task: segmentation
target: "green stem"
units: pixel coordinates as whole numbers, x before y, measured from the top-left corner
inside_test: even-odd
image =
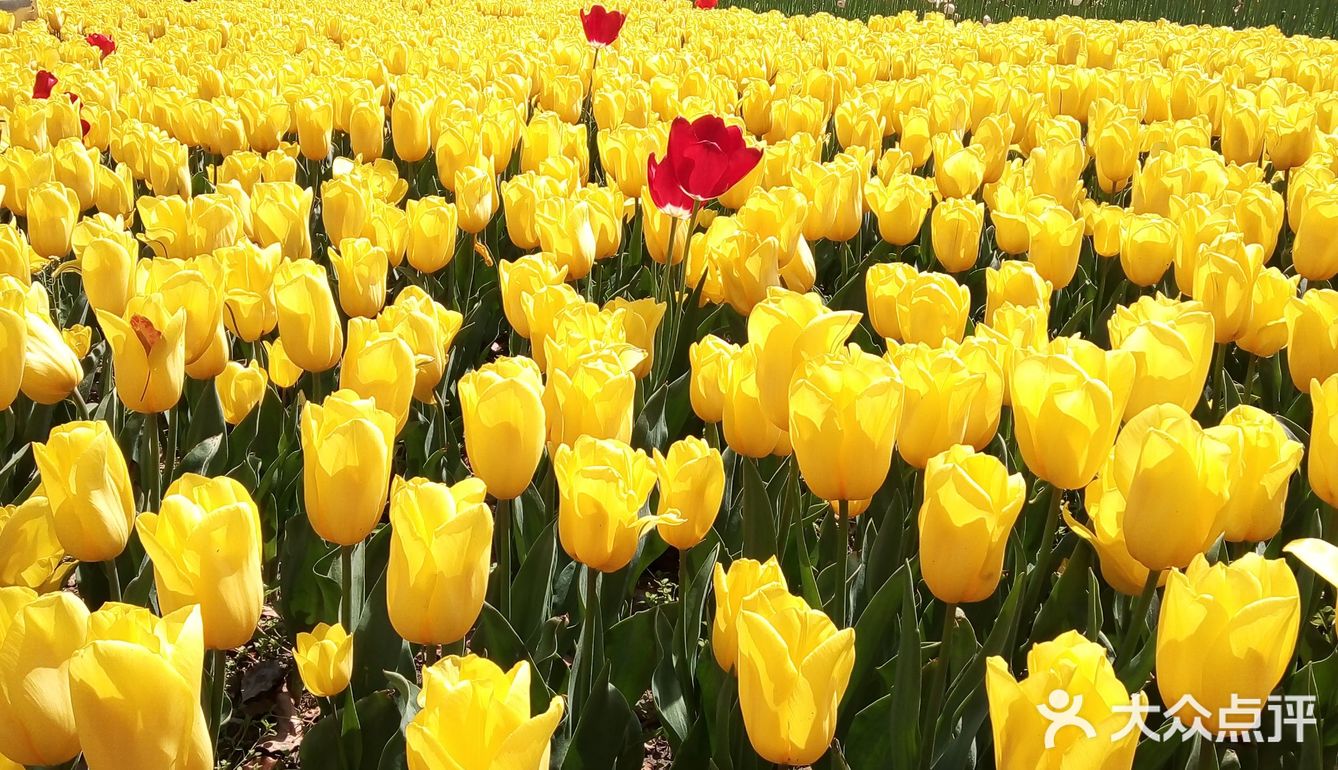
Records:
[[[593,660],[596,625],[600,611],[598,596],[598,571],[587,565],[583,567],[585,574],[585,604],[578,650],[579,666],[573,673],[570,697],[573,717],[578,719],[592,688],[593,678]]]
[[[454,642],[442,646],[443,648],[443,654],[461,657],[465,656],[467,652],[466,642],[464,636],[462,638]]]
[[[1052,486],[1050,501],[1039,544],[1039,557],[1034,580],[1028,589],[1026,596],[1028,607],[1033,607],[1040,597],[1040,593],[1049,574],[1052,559],[1053,543],[1057,529],[1063,494],[1063,490]]]
[[[142,459],[145,475],[145,491],[146,511],[157,511],[161,500],[161,480],[159,424],[159,415],[155,413],[145,415],[144,436],[144,455]]]
[[[1131,607],[1129,621],[1116,649],[1116,654],[1121,657],[1128,655],[1131,659],[1134,653],[1132,647],[1141,640],[1145,617],[1157,588],[1161,572],[1157,570],[1150,570],[1142,592]]]
[[[210,650],[209,654],[210,660],[210,685],[209,722],[210,732],[215,748],[217,748],[223,724],[223,715],[226,698],[226,652],[222,650]]]
[[[921,766],[928,767],[932,764],[942,701],[947,681],[951,650],[951,642],[955,626],[956,604],[946,604],[942,632],[940,638],[939,652],[934,671],[928,702],[929,709],[926,713],[927,726],[925,740],[921,753]]]
[[[497,568],[499,612],[509,622],[511,618],[512,594],[511,588],[512,572],[512,544],[512,499],[498,499],[496,509],[497,513],[496,522],[498,570]]]
[[[354,546],[345,546],[340,549],[341,565],[341,586],[342,596],[340,606],[340,622],[346,633],[352,634],[353,630],[353,554]]]
[[[843,628],[851,625],[849,614],[847,585],[849,565],[850,531],[849,500],[840,500],[837,507],[838,512],[840,539],[840,545],[838,550],[836,612],[836,625]]]
[[[91,416],[91,412],[87,403],[84,397],[77,387],[71,392],[70,397],[74,404],[81,420],[86,421],[90,420]]]
[[[1213,384],[1216,396],[1212,405],[1212,413],[1219,418],[1225,413],[1227,382],[1225,374],[1226,350],[1226,344],[1219,344],[1215,346],[1212,362]]]
[[[1245,376],[1243,403],[1248,405],[1252,402],[1253,389],[1258,361],[1258,357],[1250,353],[1248,360]]]
[[[167,431],[167,438],[163,462],[165,470],[163,478],[168,487],[172,482],[176,472],[176,455],[178,438],[179,418],[181,412],[180,405],[174,407],[165,415]]]
[[[116,602],[122,602],[123,598],[117,567],[114,559],[109,559],[102,562],[109,588],[109,601]]]

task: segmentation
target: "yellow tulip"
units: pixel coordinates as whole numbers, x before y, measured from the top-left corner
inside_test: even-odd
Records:
[[[40,257],[59,258],[69,253],[71,245],[71,235],[81,209],[79,198],[75,191],[56,181],[37,184],[29,190],[27,200],[28,234],[33,251]]]
[[[882,239],[895,246],[904,246],[914,242],[918,239],[926,215],[933,205],[932,184],[929,180],[907,173],[895,174],[886,181],[876,178],[865,185],[865,196],[868,207],[877,218],[879,231]]]
[[[947,198],[934,208],[931,222],[932,240],[935,257],[948,273],[959,273],[974,267],[979,255],[980,239],[984,224],[985,206],[968,198]]]
[[[393,332],[406,342],[413,354],[416,368],[413,396],[418,401],[431,404],[436,401],[436,389],[444,374],[450,348],[464,321],[460,313],[447,309],[418,287],[408,286],[401,290],[393,303],[374,319],[382,332]]]
[[[268,381],[266,372],[257,361],[253,360],[245,366],[238,362],[229,361],[215,380],[215,386],[225,421],[230,425],[236,425],[243,421],[262,401]]]
[[[712,334],[709,334],[689,347],[690,375],[690,401],[694,411],[706,423],[719,423],[723,420],[730,362],[739,351],[739,347]]]
[[[1303,445],[1292,439],[1276,417],[1255,407],[1242,404],[1228,411],[1219,425],[1240,430],[1240,442],[1238,446],[1238,472],[1230,482],[1230,492],[1222,512],[1226,540],[1234,542],[1256,542],[1270,539],[1280,531],[1291,476],[1300,465],[1304,451]]]
[[[1150,571],[1130,555],[1125,538],[1124,521],[1126,513],[1125,499],[1116,482],[1112,462],[1108,461],[1094,481],[1087,486],[1084,492],[1084,505],[1089,517],[1089,526],[1081,525],[1067,507],[1061,508],[1064,518],[1070,529],[1093,547],[1099,559],[1102,578],[1115,590],[1128,596],[1136,597],[1142,594]],[[1159,579],[1159,584],[1165,581],[1164,573]]]
[[[667,455],[662,455],[657,448],[652,454],[659,487],[658,514],[663,518],[657,529],[662,537],[669,545],[684,551],[700,543],[714,523],[723,501],[725,485],[725,470],[721,453],[698,437],[687,437],[670,445]]]
[[[1161,280],[1174,258],[1178,248],[1178,231],[1173,221],[1157,214],[1131,214],[1123,218],[1119,251],[1121,265],[1127,278],[1137,286],[1146,287],[1155,285]]]
[[[82,601],[72,594],[62,591],[28,599],[13,615],[0,620],[0,745],[4,746],[3,756],[26,765],[59,765],[73,759],[80,751],[69,687],[69,662],[73,654],[84,645],[89,614]]]
[[[535,211],[535,228],[544,254],[551,254],[557,267],[566,271],[569,279],[581,279],[589,275],[597,255],[597,241],[594,229],[592,208],[588,202],[560,197],[553,197],[541,202]]]
[[[472,477],[451,486],[418,478],[406,481],[397,477],[390,496],[391,550],[386,576],[388,615],[398,635],[415,644],[449,644],[463,639],[481,612],[487,588],[494,520],[485,503],[487,490],[483,481]]]
[[[939,195],[944,199],[963,199],[972,197],[979,189],[984,177],[985,169],[984,147],[977,145],[964,148],[959,137],[949,134],[938,134],[932,140],[934,159],[934,175]]]
[[[1338,275],[1338,239],[1331,237],[1338,224],[1338,195],[1331,194],[1317,198],[1306,207],[1300,218],[1293,245],[1293,259],[1297,273],[1311,281],[1326,281]]]
[[[544,385],[538,365],[531,358],[500,358],[462,376],[457,386],[462,411],[465,448],[472,472],[485,482],[489,494],[500,500],[511,500],[521,495],[530,484],[544,451],[545,432]]]
[[[352,106],[349,129],[350,145],[354,154],[366,161],[380,159],[384,150],[386,112],[379,102],[360,102]]]
[[[563,285],[567,276],[566,268],[558,266],[553,259],[543,254],[525,255],[513,261],[502,261],[498,263],[498,278],[504,313],[509,324],[521,337],[530,338],[531,331],[524,307],[525,299],[544,287]]]
[[[889,469],[905,396],[898,372],[885,360],[852,347],[801,363],[790,384],[788,430],[803,479],[813,493],[826,500],[860,500],[870,498],[881,487]]]
[[[998,308],[1006,304],[1022,307],[1038,307],[1049,308],[1053,287],[1040,274],[1032,263],[1021,260],[1004,260],[996,267],[986,268],[986,300],[984,320],[987,324],[991,323]]]
[[[206,649],[235,649],[249,642],[259,620],[265,594],[261,568],[262,533],[258,508],[245,488],[234,480],[224,477],[211,479],[188,473],[174,481],[165,492],[159,513],[142,513],[135,523],[146,551],[152,560],[159,603],[164,613],[199,604]]]
[[[863,184],[869,173],[868,158],[862,161],[856,156],[844,152],[829,163],[811,162],[796,170],[792,177],[792,183],[808,200],[809,206],[803,228],[803,236],[811,242],[822,238],[839,242],[848,241],[856,235],[862,222],[864,197]]]
[[[65,551],[58,540],[53,513],[44,492],[40,489],[21,504],[0,507],[0,586],[21,586],[43,593],[59,589],[75,565],[74,561],[64,561]]]
[[[1275,169],[1286,171],[1304,164],[1313,154],[1316,136],[1315,112],[1301,104],[1293,104],[1286,107],[1279,107],[1274,109],[1265,124],[1264,143],[1266,154]]]
[[[455,181],[456,203],[460,229],[468,233],[478,235],[487,225],[498,208],[496,180],[493,174],[491,164],[484,158],[476,159],[476,165],[467,166],[456,172]]]
[[[1185,572],[1173,571],[1168,578],[1157,625],[1156,646],[1156,682],[1164,703],[1175,705],[1189,696],[1198,707],[1186,705],[1173,715],[1185,726],[1197,720],[1208,733],[1215,734],[1223,727],[1218,720],[1224,709],[1235,709],[1230,721],[1248,724],[1251,714],[1258,718],[1263,705],[1286,672],[1292,660],[1300,624],[1300,597],[1295,577],[1283,559],[1270,560],[1252,553],[1230,563],[1210,566],[1202,555],[1196,555]]]
[[[25,349],[27,345],[27,330],[25,302],[26,296],[21,285],[7,278],[0,278],[0,411],[8,409],[20,392],[25,372]]]
[[[775,452],[782,439],[782,430],[769,420],[763,409],[758,374],[758,346],[750,342],[739,348],[729,360],[722,380],[724,400],[722,415],[722,428],[725,441],[735,453],[752,458],[763,458]]]
[[[1311,288],[1304,292],[1299,299],[1293,299],[1286,312],[1288,333],[1287,362],[1292,381],[1299,392],[1306,392],[1312,380],[1324,381],[1338,371],[1338,290]],[[30,324],[29,335],[33,331]],[[28,364],[31,368],[31,357]]]
[[[1338,586],[1338,547],[1319,538],[1303,538],[1289,542],[1283,549],[1287,553],[1292,554],[1324,580],[1333,586]]]
[[[1213,316],[1216,343],[1223,344],[1233,341],[1244,333],[1252,314],[1253,288],[1266,256],[1261,245],[1245,242],[1242,236],[1234,233],[1217,237],[1208,247],[1200,249],[1193,274],[1193,295]]]
[[[457,207],[436,195],[408,201],[407,206],[409,234],[405,253],[410,265],[421,272],[434,273],[449,265],[455,254],[458,229]]]
[[[1308,480],[1315,494],[1331,506],[1338,508],[1338,375],[1331,375],[1322,383],[1318,380],[1312,380],[1309,389],[1313,410],[1308,461]]]
[[[352,546],[362,541],[380,521],[390,482],[392,454],[395,442],[395,417],[377,407],[372,399],[361,399],[351,390],[340,390],[325,399],[322,405],[308,402],[302,411],[301,436],[304,463],[303,481],[306,512],[316,533],[324,539],[341,546]]]
[[[1123,522],[1124,539],[1131,556],[1152,571],[1187,566],[1194,556],[1205,551],[1224,530],[1222,511],[1228,499],[1233,473],[1240,472],[1233,459],[1241,457],[1240,447],[1226,430],[1215,428],[1204,431],[1182,408],[1166,403],[1141,411],[1122,429],[1114,445],[1113,464],[1114,482],[1125,502],[1126,510]]]
[[[112,216],[128,216],[134,209],[134,178],[130,169],[125,163],[117,163],[113,169],[100,164],[94,168],[95,189],[94,196],[95,204],[98,211]]]
[[[900,374],[905,387],[900,426],[896,434],[898,450],[904,461],[917,468],[924,468],[931,457],[965,440],[972,409],[985,385],[985,374],[973,371],[957,354],[955,348],[933,348],[923,345],[907,345],[890,347],[887,357]]]
[[[1057,770],[1073,766],[1125,770],[1131,769],[1140,734],[1139,729],[1128,730],[1133,699],[1117,677],[1104,647],[1086,639],[1077,631],[1067,631],[1053,640],[1034,645],[1027,654],[1027,677],[1020,682],[1012,676],[1004,659],[996,655],[987,658],[985,678],[996,762],[1000,770]],[[1091,731],[1076,728],[1052,730],[1054,723],[1044,710],[1057,707],[1065,715],[1072,714],[1079,725],[1090,725]],[[1052,697],[1055,692],[1067,694],[1067,701],[1056,702]]]
[[[329,625],[321,622],[309,632],[298,633],[293,656],[304,686],[315,697],[333,698],[343,692],[348,686],[351,678],[354,650],[354,640],[340,624]]]
[[[1090,483],[1113,446],[1134,380],[1134,363],[1128,354],[1115,352],[1103,357],[1104,372],[1085,369],[1074,358],[1064,354],[1035,354],[1025,357],[1016,364],[1011,380],[1012,405],[1018,448],[1027,467],[1039,478],[1063,489],[1080,489]]]
[[[402,430],[407,421],[415,386],[415,363],[413,350],[396,332],[380,331],[376,321],[365,318],[350,319],[348,330],[348,344],[340,371],[340,387],[351,391],[361,397],[371,399],[379,409],[394,417],[397,433]]]
[[[274,342],[264,341],[264,346],[266,353],[267,364],[266,371],[270,381],[280,388],[288,388],[294,386],[304,371],[289,359],[283,347],[282,340],[275,340]]]
[[[1126,211],[1118,206],[1107,204],[1098,204],[1088,201],[1083,208],[1086,233],[1091,236],[1094,251],[1101,257],[1113,257],[1120,254],[1126,215]]]
[[[53,428],[46,443],[33,443],[33,454],[55,522],[56,533],[64,550],[79,561],[104,561],[119,555],[126,545],[135,515],[133,493],[124,456],[106,423],[73,421]]]
[[[766,613],[743,609],[738,620],[738,653],[737,666],[740,708],[749,740],[756,752],[766,761],[789,765],[807,765],[817,761],[826,752],[834,736],[837,723],[837,709],[845,693],[855,660],[855,631],[849,628],[839,630],[823,612],[789,603]]]
[[[748,337],[750,344],[756,345],[757,355],[756,379],[763,411],[772,424],[782,430],[788,430],[788,404],[791,382],[795,373],[805,360],[837,351],[853,331],[859,320],[859,314],[852,311],[833,311],[827,308],[817,294],[801,294],[778,288],[768,289],[766,299],[756,305],[748,318]]]
[[[640,359],[640,352],[636,350],[629,361],[610,348],[599,348],[582,355],[569,367],[550,369],[544,397],[548,442],[552,451],[559,445],[570,445],[583,435],[626,442],[631,439],[636,380],[632,370]]]
[[[1070,283],[1075,275],[1085,229],[1083,221],[1075,218],[1068,210],[1058,205],[1046,205],[1038,211],[1028,209],[1025,216],[1029,239],[1027,259],[1035,264],[1040,274],[1057,289],[1062,289]]]
[[[960,342],[964,334],[970,307],[970,293],[967,287],[959,283],[951,276],[940,273],[921,273],[908,280],[896,299],[897,326],[905,343],[920,343],[930,346],[940,346],[946,341]]]
[[[760,593],[769,593],[777,597],[773,603],[779,603],[789,596],[784,575],[775,556],[764,562],[743,558],[732,561],[727,572],[718,562],[713,568],[713,581],[716,609],[712,624],[711,648],[718,664],[727,674],[733,670],[737,658],[739,617],[750,597]]]
[[[338,281],[340,308],[351,317],[373,318],[382,310],[386,296],[386,284],[389,262],[387,252],[364,238],[350,238],[340,242],[337,249],[331,249],[329,257]]]
[[[563,717],[564,699],[554,695],[543,713],[531,717],[531,671],[527,661],[519,661],[505,674],[495,663],[473,655],[463,657],[449,656],[423,671],[422,707],[405,730],[406,753],[409,770],[446,770],[450,768],[510,767],[516,770],[542,770],[549,767],[551,739]]]
[[[283,263],[275,273],[274,284],[279,334],[288,358],[296,365],[309,372],[323,372],[335,366],[342,353],[344,342],[343,333],[333,295],[330,289],[325,268],[309,260],[296,260]]]
[[[293,105],[293,114],[296,124],[301,152],[304,158],[313,161],[324,161],[329,157],[332,148],[331,143],[334,119],[334,111],[331,102],[308,97],[300,100]]]
[[[366,237],[369,229],[373,205],[372,191],[350,176],[336,178],[321,184],[322,218],[330,243],[338,244],[347,238]]]
[[[643,451],[633,449],[621,441],[581,435],[572,445],[564,444],[558,447],[553,461],[560,497],[558,524],[560,540],[564,549],[572,559],[590,568],[605,572],[615,572],[630,563],[642,534],[662,523],[680,523],[675,515],[639,517],[639,513],[656,481],[653,465]]]
[[[313,197],[311,188],[302,188],[290,181],[262,182],[255,186],[250,199],[254,241],[262,247],[277,244],[281,246],[284,256],[292,260],[303,260],[311,258],[311,242],[309,224]]]
[[[903,340],[903,333],[899,324],[897,310],[899,297],[906,286],[914,281],[919,274],[912,264],[901,262],[875,263],[868,268],[865,277],[865,291],[868,315],[871,323],[878,334],[886,339]]]
[[[1010,532],[1025,502],[1026,484],[1021,474],[1009,475],[1006,467],[993,456],[974,452],[967,446],[957,445],[929,459],[924,476],[924,501],[918,514],[920,564],[926,584],[938,600],[951,604],[981,601],[995,593],[1001,575],[1004,553]]]
[[[1256,278],[1252,292],[1250,317],[1241,336],[1236,342],[1241,349],[1260,357],[1269,357],[1276,353],[1288,343],[1287,310],[1296,299],[1299,276],[1288,277],[1274,266],[1260,272]]]
[[[168,411],[180,400],[185,372],[185,312],[180,310],[169,314],[160,294],[133,297],[128,304],[124,316],[117,316],[105,311],[97,311],[97,317],[112,350],[117,394],[128,409],[142,413],[153,414]]]
[[[1107,322],[1111,348],[1130,352],[1136,365],[1136,374],[1123,417],[1131,418],[1148,407],[1159,404],[1174,404],[1186,411],[1192,410],[1202,395],[1211,360],[1215,336],[1215,326],[1212,314],[1200,302],[1175,300],[1159,294],[1155,297],[1145,295],[1131,305],[1119,305]]]
[[[202,622],[199,609],[193,606],[156,618],[148,609],[110,602],[89,617],[88,642],[73,655],[69,664],[70,695],[81,751],[90,770],[109,770],[126,767],[207,770],[214,767],[212,744],[202,711],[200,693],[204,653]]]

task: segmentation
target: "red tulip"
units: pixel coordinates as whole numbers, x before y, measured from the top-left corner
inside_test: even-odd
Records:
[[[32,97],[35,99],[45,99],[49,98],[53,89],[58,82],[58,78],[50,72],[45,70],[39,70],[35,78]]]
[[[740,181],[758,165],[763,154],[761,149],[747,146],[740,127],[727,125],[720,117],[705,115],[692,122],[680,117],[675,119],[671,126],[665,158],[661,160],[652,155],[648,167],[648,177],[653,199],[662,210],[681,207],[683,199],[705,201],[719,197]],[[672,187],[678,187],[677,196],[668,190]],[[656,187],[661,190],[657,198]]]
[[[718,4],[718,0],[695,0],[695,6],[700,9],[711,9],[716,8]]]
[[[680,186],[667,162],[661,162],[652,154],[648,160],[647,183],[652,201],[658,209],[672,216],[685,219],[690,215],[694,201]]]
[[[580,14],[585,36],[591,44],[602,47],[610,45],[616,41],[626,18],[625,14],[621,12],[608,10],[601,5],[595,5],[588,11],[581,10]]]
[[[101,52],[101,58],[105,58],[116,50],[116,44],[111,36],[99,33],[94,33],[86,36],[86,41],[88,44],[98,48]]]

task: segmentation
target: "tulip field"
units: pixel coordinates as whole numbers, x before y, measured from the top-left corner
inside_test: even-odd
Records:
[[[0,19],[0,770],[670,770],[1334,770],[1338,760],[1338,52],[1331,3],[1186,3],[1172,23],[1152,0],[1049,4],[1019,0],[1007,21],[988,2],[936,2],[928,13],[862,1],[757,8],[706,0],[43,0]]]

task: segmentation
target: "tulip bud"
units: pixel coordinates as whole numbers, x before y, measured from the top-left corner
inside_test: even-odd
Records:
[[[1287,361],[1292,381],[1298,391],[1306,392],[1312,380],[1324,381],[1338,371],[1338,290],[1313,288],[1304,292],[1299,299],[1292,299],[1286,312],[1288,332]]]
[[[1338,375],[1330,375],[1323,383],[1312,379],[1309,389],[1313,410],[1308,459],[1308,480],[1315,494],[1331,506],[1338,508]]]
[[[1219,432],[1232,428],[1239,429],[1240,437],[1234,447],[1238,452],[1238,472],[1230,481],[1230,491],[1222,513],[1226,539],[1233,542],[1255,542],[1267,540],[1276,535],[1281,526],[1291,476],[1300,465],[1304,451],[1303,445],[1292,439],[1276,417],[1252,406],[1239,405],[1228,412],[1221,421]]]
[[[415,644],[449,644],[463,639],[479,616],[487,589],[494,521],[485,502],[485,483],[473,477],[451,486],[418,478],[406,481],[397,477],[390,497],[391,551],[387,574],[387,607],[391,623],[400,636]]]
[[[335,178],[321,185],[322,219],[329,241],[337,245],[347,238],[367,237],[373,208],[373,197],[371,191],[349,176]]]
[[[653,457],[660,490],[658,512],[664,521],[657,526],[661,537],[673,547],[686,551],[701,542],[714,523],[723,500],[725,483],[725,471],[721,453],[699,438],[689,437],[670,445],[667,457],[655,449]],[[679,523],[671,523],[675,518],[679,519]]]
[[[1295,577],[1283,559],[1270,560],[1252,553],[1230,563],[1210,566],[1202,555],[1196,555],[1185,572],[1173,571],[1168,578],[1157,625],[1156,650],[1156,683],[1165,704],[1184,704],[1174,715],[1184,724],[1197,722],[1211,735],[1223,729],[1218,719],[1228,708],[1234,725],[1247,724],[1260,717],[1263,705],[1286,672],[1292,660],[1300,624],[1300,597]]]
[[[1026,484],[1021,474],[1009,474],[1002,462],[990,455],[973,452],[969,446],[957,445],[929,459],[925,469],[924,500],[918,515],[920,560],[926,585],[939,600],[951,605],[985,600],[995,592],[1001,575],[1005,548],[1009,535],[1026,499]]]
[[[496,183],[491,166],[484,157],[484,165],[470,165],[456,172],[455,179],[456,205],[459,217],[459,226],[461,230],[476,235],[485,228],[497,210],[498,202]]]
[[[1338,274],[1338,240],[1332,236],[1338,225],[1338,195],[1326,195],[1315,199],[1302,213],[1293,244],[1293,258],[1297,273],[1311,281],[1326,281]]]
[[[563,284],[566,278],[566,269],[558,267],[553,261],[542,254],[525,255],[513,261],[502,261],[498,263],[498,279],[504,312],[508,322],[519,336],[530,338],[530,328],[524,309],[524,299],[543,287]]]
[[[870,266],[865,275],[865,290],[868,316],[876,332],[884,338],[901,341],[904,335],[898,323],[897,304],[904,288],[915,280],[919,274],[913,265],[903,262],[877,263]]]
[[[69,660],[85,643],[89,613],[83,603],[71,593],[61,591],[38,597],[27,597],[13,615],[0,601],[0,612],[6,616],[0,620],[0,690],[8,696],[0,699],[0,745],[5,746],[1,758],[36,766],[60,765],[73,759],[80,751],[69,687]],[[0,589],[12,592],[24,589]]]
[[[460,378],[457,387],[463,417],[465,448],[472,472],[484,481],[490,494],[499,500],[511,500],[521,495],[529,485],[543,455],[545,434],[544,386],[539,368],[532,359],[517,357],[498,359]]]
[[[430,404],[436,401],[436,389],[444,374],[450,348],[463,322],[462,314],[445,308],[417,287],[409,286],[401,290],[394,303],[383,311],[375,320],[382,332],[393,332],[406,342],[413,354],[416,369],[413,395],[416,400]]]
[[[1117,591],[1127,596],[1136,597],[1141,595],[1147,582],[1150,570],[1130,555],[1125,538],[1124,521],[1126,513],[1125,499],[1118,487],[1112,462],[1107,461],[1098,476],[1084,491],[1084,505],[1090,520],[1090,526],[1081,525],[1067,507],[1062,508],[1064,519],[1070,529],[1093,547],[1099,559],[1102,578]],[[1159,580],[1159,584],[1165,581],[1164,573]]]
[[[855,629],[839,629],[822,611],[811,609],[799,602],[776,607],[757,606],[755,611],[745,608],[738,618],[738,682],[740,707],[748,737],[756,753],[768,762],[798,766],[812,764],[825,754],[834,736],[837,723],[837,710],[845,693],[855,660]]]
[[[563,717],[564,699],[554,695],[545,712],[531,717],[531,672],[528,662],[522,660],[505,673],[494,663],[474,655],[464,657],[448,656],[423,671],[422,707],[404,730],[408,770],[437,770],[444,767],[466,767],[473,761],[489,766],[504,762],[520,770],[547,767],[549,760],[551,739]]]
[[[897,326],[905,343],[920,343],[933,347],[942,345],[945,340],[961,342],[970,308],[970,291],[949,275],[938,273],[921,273],[910,279],[898,294],[896,301]]]
[[[309,260],[296,260],[283,263],[275,273],[274,283],[279,333],[286,354],[293,363],[310,372],[323,372],[335,366],[341,356],[344,340],[337,309],[327,278],[325,268]]]
[[[132,487],[124,457],[107,423],[74,421],[53,428],[46,443],[33,443],[33,453],[54,518],[57,535],[63,548],[78,561],[104,561],[119,555],[127,542],[135,513]]]
[[[764,562],[743,558],[734,560],[726,571],[718,562],[713,568],[713,581],[716,609],[712,624],[711,648],[718,664],[727,673],[732,672],[737,656],[738,644],[737,640],[739,615],[750,598],[757,594],[766,593],[772,596],[772,604],[780,604],[786,601],[803,602],[788,593],[785,577],[775,556]]]
[[[1133,383],[1135,366],[1129,354],[1115,350],[1083,368],[1072,356],[1060,353],[1029,355],[1016,364],[1011,381],[1012,404],[1018,448],[1029,470],[1039,478],[1063,489],[1079,489],[1090,483],[1113,446]]]
[[[393,144],[396,156],[407,162],[417,162],[425,157],[432,143],[428,114],[431,108],[431,99],[419,92],[406,91],[398,94],[391,108],[391,124]]]
[[[28,234],[34,252],[40,257],[57,258],[63,257],[70,252],[72,230],[79,216],[80,206],[77,193],[58,182],[53,181],[35,185],[30,189],[27,200]]]
[[[934,208],[931,222],[933,246],[936,260],[950,273],[958,273],[969,269],[975,265],[979,254],[980,239],[984,221],[984,205],[965,198],[948,198]]]
[[[730,362],[740,348],[712,334],[708,334],[689,348],[690,373],[690,401],[697,416],[707,423],[719,423],[723,419]]]
[[[198,608],[191,606],[156,619],[148,609],[110,602],[89,617],[87,643],[74,654],[69,663],[70,694],[80,747],[89,770],[110,770],[114,768],[176,768],[180,770],[206,770],[213,767],[212,743],[202,710],[200,693],[204,653],[202,619]]]
[[[211,479],[189,473],[175,480],[166,491],[159,513],[141,513],[136,524],[145,548],[153,562],[157,594],[164,613],[198,604],[204,629],[204,644],[207,649],[225,650],[239,647],[250,641],[259,620],[264,597],[264,585],[261,570],[262,535],[258,508],[242,484],[225,477]]]
[[[758,377],[758,346],[751,342],[744,345],[733,354],[725,370],[723,382],[724,405],[722,415],[722,428],[725,441],[736,454],[751,458],[763,458],[775,452],[781,440],[782,431],[768,419],[762,407]]]
[[[296,647],[293,656],[304,686],[315,697],[333,698],[343,692],[348,686],[351,678],[354,650],[354,640],[340,624],[330,625],[321,622],[309,632],[299,633],[296,638]]]
[[[449,265],[455,254],[458,230],[456,205],[436,196],[430,196],[409,201],[407,205],[408,221],[408,238],[405,252],[410,265],[421,272],[434,273]]]
[[[572,559],[590,568],[605,572],[615,572],[630,563],[642,534],[662,523],[678,524],[682,521],[675,515],[639,517],[639,513],[656,481],[652,463],[645,453],[617,440],[600,439],[582,434],[572,445],[564,444],[558,447],[553,459],[560,499],[558,522],[560,540],[564,549]]]
[[[1287,310],[1296,299],[1299,276],[1288,277],[1274,266],[1260,272],[1255,281],[1252,292],[1250,317],[1237,344],[1243,350],[1263,358],[1271,357],[1287,344]]]
[[[309,225],[312,202],[312,189],[302,188],[292,182],[265,182],[255,185],[250,201],[254,240],[260,247],[281,244],[284,256],[291,260],[304,260],[311,258],[311,242]]]
[[[1107,322],[1111,347],[1131,353],[1136,366],[1136,373],[1124,416],[1129,419],[1153,404],[1174,404],[1186,411],[1192,410],[1202,395],[1213,351],[1215,328],[1212,314],[1200,302],[1175,300],[1159,294],[1155,297],[1145,295],[1131,305],[1117,307]]]
[[[1030,245],[1027,251],[1027,259],[1035,264],[1040,274],[1057,289],[1063,289],[1071,282],[1076,270],[1085,228],[1082,220],[1075,219],[1068,210],[1058,205],[1048,205],[1038,211],[1028,210],[1025,216]]]
[[[636,383],[632,370],[640,359],[638,350],[630,361],[609,350],[595,350],[579,357],[570,367],[550,369],[544,400],[550,450],[560,445],[571,444],[582,434],[625,442],[630,440]]]
[[[301,440],[303,451],[303,481],[306,512],[317,535],[337,545],[352,546],[362,541],[380,521],[388,490],[396,431],[394,417],[381,409],[370,399],[361,399],[351,390],[340,390],[325,399],[322,405],[308,402],[302,411]]]
[[[852,311],[833,311],[826,308],[818,294],[801,294],[773,287],[748,317],[748,341],[756,346],[757,356],[756,380],[762,408],[772,424],[783,431],[789,428],[788,404],[791,382],[804,361],[838,351],[858,324],[859,314]]]
[[[1092,767],[1126,770],[1131,767],[1140,734],[1139,729],[1125,730],[1128,719],[1118,715],[1120,710],[1138,715],[1130,710],[1137,705],[1118,678],[1103,646],[1086,639],[1077,631],[1067,631],[1052,641],[1035,644],[1027,655],[1028,677],[1019,682],[1012,676],[1003,657],[992,656],[987,659],[985,678],[997,767],[1001,770],[1065,767],[1090,762]],[[1046,716],[1058,708],[1059,713],[1092,730],[1053,730],[1054,721]],[[1055,693],[1066,696],[1057,701]],[[1139,693],[1139,704],[1146,701]]]
[[[245,366],[238,362],[228,361],[222,373],[215,379],[215,386],[225,421],[230,425],[236,425],[243,421],[259,404],[264,396],[268,378],[265,370],[257,361],[253,360]]]
[[[814,494],[826,500],[860,500],[872,497],[885,481],[902,412],[903,388],[897,372],[890,363],[853,347],[824,356],[811,358],[801,364],[790,383],[788,427],[797,461],[806,484]]]
[[[1266,258],[1261,245],[1246,242],[1240,235],[1233,233],[1217,237],[1211,245],[1200,249],[1193,275],[1194,289],[1193,295],[1213,316],[1216,343],[1223,344],[1233,341],[1243,334],[1252,313],[1253,286]]]
[[[117,316],[105,311],[97,311],[97,317],[112,351],[117,394],[128,409],[146,414],[155,414],[170,410],[180,400],[185,372],[185,334],[186,314],[180,310],[169,314],[160,294],[133,297],[128,304],[124,316]]]

